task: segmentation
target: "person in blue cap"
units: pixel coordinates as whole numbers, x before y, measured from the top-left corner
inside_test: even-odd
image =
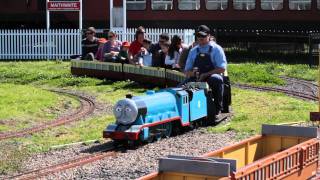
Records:
[[[184,70],[187,77],[187,81],[195,81],[195,74],[194,69],[196,68],[199,73],[198,81],[207,82],[213,91],[213,96],[215,101],[216,109],[217,109],[216,114],[218,116],[222,109],[222,104],[224,87],[223,78],[223,73],[225,72],[227,65],[226,57],[223,48],[219,45],[214,42],[215,41],[210,41],[210,28],[205,25],[200,25],[197,29],[195,34],[197,38],[198,45],[191,49],[187,58],[186,64]]]

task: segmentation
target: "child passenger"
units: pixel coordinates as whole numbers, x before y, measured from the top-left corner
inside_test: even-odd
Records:
[[[130,46],[130,43],[126,41],[125,40],[122,44],[120,51],[118,55],[118,60],[122,63],[129,63],[128,55],[128,51]]]
[[[138,55],[138,64],[141,66],[148,66],[148,67],[152,66],[152,53],[150,52],[151,40],[147,38],[146,37],[143,41],[143,47],[141,49],[141,53],[142,54]]]

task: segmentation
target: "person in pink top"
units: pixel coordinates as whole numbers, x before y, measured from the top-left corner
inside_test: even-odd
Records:
[[[103,50],[104,44],[108,41],[104,38],[100,38],[98,41],[99,45],[98,50],[96,54],[96,59],[99,61],[103,61],[104,57],[103,59]]]
[[[116,62],[118,54],[119,54],[122,43],[118,40],[117,41],[117,36],[115,32],[111,31],[109,31],[108,34],[108,42],[104,44],[103,50],[104,60],[108,62]]]

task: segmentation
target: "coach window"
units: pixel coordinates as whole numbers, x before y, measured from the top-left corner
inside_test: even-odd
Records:
[[[128,0],[126,1],[127,3],[127,9],[130,10],[145,10],[146,8],[146,0]]]
[[[264,10],[279,10],[283,9],[283,0],[261,0],[261,9]]]
[[[255,9],[255,0],[233,0],[233,5],[234,9],[239,10],[250,10]]]
[[[228,5],[228,0],[206,0],[206,9],[211,10],[223,10],[227,9]]]
[[[200,8],[200,0],[179,0],[178,3],[178,9],[181,10],[199,10]]]
[[[311,8],[311,0],[289,0],[289,9],[292,10],[310,10]]]
[[[152,10],[172,10],[173,6],[173,0],[152,0]]]

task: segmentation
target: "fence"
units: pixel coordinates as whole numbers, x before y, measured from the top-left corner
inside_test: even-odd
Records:
[[[54,29],[50,30],[42,29],[24,29],[22,30],[0,30],[0,59],[31,59],[70,59],[70,55],[81,55],[81,44],[82,34],[80,30],[76,29]],[[183,39],[185,44],[191,44],[194,40],[194,30],[190,29],[146,29],[146,35],[156,43],[159,39],[159,35],[164,32],[168,33],[171,38],[174,35],[179,35]],[[134,28],[129,28],[124,32],[119,30],[115,30],[119,37],[119,41],[126,41],[133,42],[136,29]]]
[[[176,35],[180,36],[183,40],[185,44],[189,45],[193,43],[195,41],[195,37],[194,36],[195,30],[191,29],[168,29],[152,28],[148,28],[144,30],[146,30],[146,34],[153,42],[157,42],[159,39],[159,35],[163,33],[168,33],[171,39],[174,35]],[[134,41],[135,37],[136,28],[127,28],[126,32],[124,32],[121,30],[113,29],[118,35],[118,39],[121,41],[127,41],[131,42]]]
[[[0,30],[0,59],[70,59],[70,55],[74,55],[81,54],[81,31],[77,29],[54,29],[50,30],[42,29],[26,29],[22,30]]]

